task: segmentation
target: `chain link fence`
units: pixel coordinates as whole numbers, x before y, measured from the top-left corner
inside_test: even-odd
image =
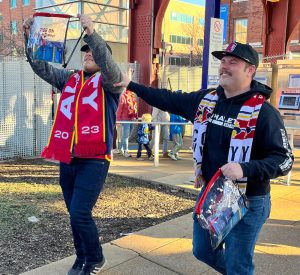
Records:
[[[34,157],[39,156],[42,150],[47,143],[49,134],[51,130],[54,113],[55,112],[52,97],[52,87],[36,75],[33,72],[29,64],[24,58],[5,57],[0,59],[0,118],[0,160],[4,160],[19,157]],[[119,64],[123,73],[131,73],[133,81],[139,82],[139,64],[135,63],[132,64],[124,63]]]

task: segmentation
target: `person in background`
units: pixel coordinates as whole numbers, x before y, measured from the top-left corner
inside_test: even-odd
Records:
[[[183,126],[185,125],[175,124],[171,124],[170,127],[170,132],[172,139],[173,143],[173,147],[168,154],[168,155],[171,159],[176,160],[180,159],[179,156],[179,151],[182,147],[183,143]],[[182,123],[187,121],[180,116],[175,114],[171,114],[170,117],[170,122],[176,123],[177,122]]]
[[[279,112],[267,100],[273,92],[271,88],[254,80],[255,73],[259,64],[258,54],[250,45],[233,42],[223,51],[215,51],[211,54],[221,61],[219,68],[219,86],[215,89],[206,89],[188,93],[177,93],[164,89],[157,89],[145,86],[132,82],[124,75],[122,81],[114,85],[125,87],[134,92],[149,104],[170,113],[177,114],[194,123],[193,142],[193,153],[195,172],[195,188],[202,187],[197,200],[197,204],[214,174],[220,169],[225,177],[235,181],[239,188],[246,196],[249,204],[247,212],[229,233],[221,244],[216,249],[212,248],[209,231],[201,227],[194,213],[193,217],[194,221],[193,242],[193,253],[196,258],[210,266],[222,274],[235,274],[252,275],[254,271],[253,255],[256,243],[263,225],[269,216],[271,208],[270,189],[270,179],[285,175],[292,169],[294,158],[289,143],[285,127]]]
[[[142,117],[142,124],[139,124],[138,129],[138,134],[137,138],[138,146],[137,156],[137,160],[144,160],[141,156],[142,150],[142,146],[144,146],[147,152],[147,155],[149,160],[153,160],[154,157],[153,156],[152,151],[149,146],[149,132],[154,129],[153,128],[149,123],[151,123],[151,114],[147,113],[144,113]]]
[[[125,90],[121,95],[116,115],[117,117],[117,121],[133,121],[137,119],[138,118],[137,103],[134,95],[131,91],[127,90]],[[134,125],[131,123],[122,123],[121,125],[122,129],[121,142],[120,146],[121,146],[119,149],[121,154],[125,157],[131,157],[131,155],[128,151],[129,138],[132,131]]]
[[[163,158],[168,158],[168,151],[169,131],[169,125],[161,125],[160,127],[159,140],[160,138],[160,134],[162,135],[163,143],[163,149],[162,147],[163,154]],[[168,122],[170,121],[170,117],[168,113],[168,112],[161,110],[155,107],[153,107],[152,114],[152,122]],[[150,143],[150,146],[153,150],[154,143],[154,139],[153,137]],[[154,132],[152,136],[155,136],[155,129]]]
[[[86,44],[81,47],[83,54],[83,68],[77,72],[57,68],[43,61],[31,60],[30,53],[26,52],[29,63],[36,74],[51,85],[62,91],[49,141],[42,153],[43,158],[59,161],[60,173],[59,181],[63,194],[66,206],[69,213],[71,226],[76,254],[76,260],[67,275],[95,275],[100,273],[106,262],[99,239],[98,229],[92,216],[92,211],[104,184],[109,168],[113,139],[113,133],[115,125],[115,116],[120,95],[123,89],[114,87],[113,83],[121,80],[121,71],[112,58],[111,50],[104,40],[95,31],[91,18],[85,15],[77,15],[85,32],[84,40]],[[26,20],[23,25],[26,44],[33,21],[32,17]]]
[[[114,132],[114,149],[112,151],[113,154],[123,154],[123,151],[121,149],[121,143],[122,131],[122,127],[120,123],[116,123],[115,129]]]

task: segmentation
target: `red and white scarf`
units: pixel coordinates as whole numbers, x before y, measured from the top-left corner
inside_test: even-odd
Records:
[[[238,163],[249,162],[257,119],[262,105],[266,98],[256,93],[243,104],[235,121],[233,130],[231,135],[231,139],[228,154],[228,162],[236,162]],[[219,97],[218,96],[216,91],[212,91],[205,96],[201,101],[198,108],[194,122],[193,143],[193,154],[195,170],[195,186],[199,187],[206,183],[205,182],[202,172],[202,166],[203,150],[205,143],[205,135],[208,123],[210,123],[213,112]],[[237,181],[242,192],[246,191],[247,178],[245,177]]]
[[[96,73],[85,82],[84,79],[83,71],[71,75],[62,92],[60,100],[58,105],[54,122],[51,132],[48,144],[44,149],[41,155],[43,158],[52,159],[67,163],[71,161],[72,155],[79,157],[94,157],[100,155],[105,155],[106,151],[105,134],[105,101],[104,92],[101,83],[102,78],[100,73]]]

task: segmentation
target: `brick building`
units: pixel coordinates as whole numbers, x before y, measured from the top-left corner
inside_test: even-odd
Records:
[[[221,0],[221,12],[223,7],[228,13],[227,19],[226,40],[227,43],[234,40],[252,45],[256,49],[262,59],[263,45],[264,36],[265,30],[265,20],[263,8],[261,0]],[[287,48],[287,53],[290,51],[292,58],[300,59],[300,43],[299,45],[300,31],[298,26],[293,35]]]
[[[23,53],[22,24],[23,20],[32,14],[35,7],[35,0],[0,0],[0,25],[1,29],[0,34],[0,55],[19,55]]]

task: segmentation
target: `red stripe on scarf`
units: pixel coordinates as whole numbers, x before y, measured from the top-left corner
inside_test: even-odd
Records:
[[[67,163],[71,161],[74,139],[75,137],[74,156],[83,157],[94,157],[98,155],[103,155],[106,153],[105,134],[105,105],[104,92],[101,85],[101,77],[99,73],[92,76],[84,83],[83,71],[71,75],[63,90],[57,110],[48,145],[44,149],[41,155],[43,158],[52,159]]]

